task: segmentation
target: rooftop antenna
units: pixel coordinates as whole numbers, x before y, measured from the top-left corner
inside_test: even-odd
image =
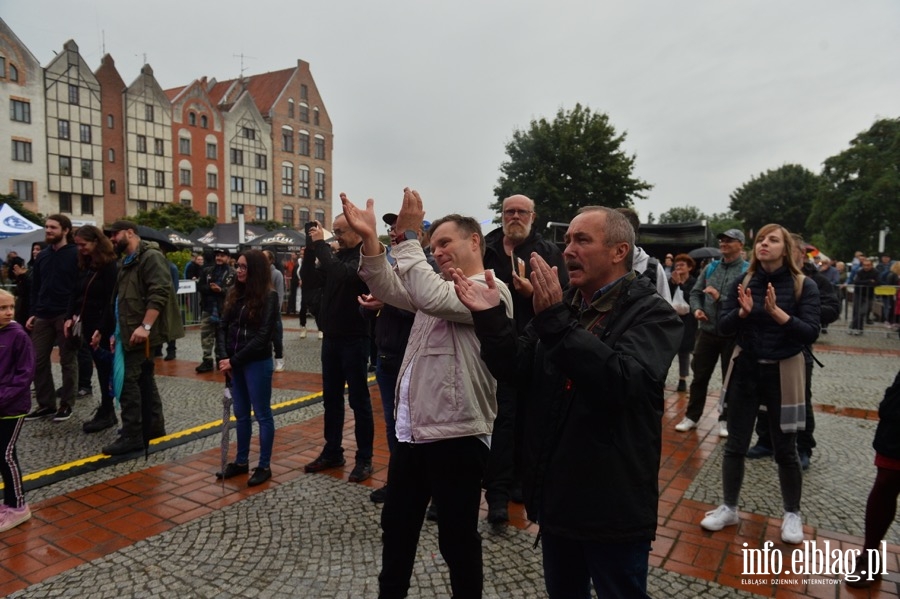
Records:
[[[233,55],[233,57],[239,57],[241,60],[240,74],[240,78],[243,79],[243,75],[245,70],[244,59],[256,59],[256,57],[246,56],[243,52],[238,55]]]

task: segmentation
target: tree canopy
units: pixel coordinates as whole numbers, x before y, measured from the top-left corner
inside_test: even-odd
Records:
[[[687,222],[691,221],[702,220],[707,218],[697,206],[690,206],[676,207],[672,208],[662,213],[659,217],[659,224],[666,224]]]
[[[169,227],[184,234],[188,234],[197,228],[211,228],[217,223],[214,216],[202,216],[193,208],[176,203],[170,203],[151,211],[141,211],[135,216],[128,218],[139,224],[158,229]]]
[[[882,119],[875,122],[870,129],[859,134],[851,141],[849,148],[825,161],[822,175],[823,185],[814,202],[808,221],[809,226],[827,240],[828,250],[837,256],[850,257],[857,249],[873,255],[878,249],[878,232],[887,227],[890,231],[886,243],[886,250],[895,256],[900,252],[900,119]]]
[[[745,183],[731,194],[730,208],[738,219],[742,221],[747,231],[758,231],[763,225],[773,222],[777,222],[794,233],[807,234],[806,224],[814,201],[820,191],[820,180],[817,175],[800,165],[787,164],[773,170],[768,170]]]
[[[570,112],[560,108],[553,122],[545,119],[532,120],[527,130],[516,130],[511,141],[505,147],[508,159],[500,165],[501,176],[494,191],[497,200],[489,206],[499,214],[503,199],[515,194],[523,194],[535,201],[539,228],[549,221],[569,222],[580,207],[588,205],[602,205],[610,207],[632,207],[635,198],[645,198],[643,193],[653,186],[633,176],[635,155],[627,155],[622,148],[626,134],[618,134],[606,114],[593,112],[590,108],[577,104]]]

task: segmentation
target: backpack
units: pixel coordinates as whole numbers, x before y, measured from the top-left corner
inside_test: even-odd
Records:
[[[659,260],[653,257],[649,257],[647,267],[643,273],[643,276],[647,277],[655,286],[657,279],[657,273],[659,265]]]

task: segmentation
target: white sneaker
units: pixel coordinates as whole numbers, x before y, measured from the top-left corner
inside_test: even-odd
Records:
[[[719,424],[719,436],[723,438],[728,438],[729,434],[726,421],[720,421]]]
[[[26,505],[21,508],[16,508],[8,507],[0,513],[0,532],[6,531],[18,526],[31,518],[32,514],[28,505]]]
[[[800,514],[796,512],[786,512],[783,518],[783,522],[781,528],[781,535],[782,541],[788,544],[799,544],[803,541],[804,537],[802,521]]]
[[[275,362],[274,372],[283,372],[285,368],[285,366],[284,359],[277,359],[276,357]]]
[[[307,337],[307,331],[306,327],[301,327],[299,339],[306,339]]]
[[[675,426],[675,430],[679,432],[686,432],[691,430],[697,427],[697,423],[691,419],[686,416],[682,421]]]
[[[702,520],[700,524],[703,529],[711,531],[717,531],[721,530],[725,527],[735,525],[739,523],[739,517],[736,509],[731,508],[723,504],[714,510],[706,513],[706,517]]]
[[[322,331],[319,331],[318,334],[318,340],[323,340],[324,336],[324,335]]]

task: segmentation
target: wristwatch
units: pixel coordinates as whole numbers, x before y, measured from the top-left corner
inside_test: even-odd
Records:
[[[398,244],[404,241],[409,240],[414,240],[418,239],[418,234],[415,230],[408,229],[403,232],[399,234],[395,235],[394,240]]]
[[[148,333],[151,330],[152,326],[151,324],[146,323],[142,323],[141,327],[142,326]]]

